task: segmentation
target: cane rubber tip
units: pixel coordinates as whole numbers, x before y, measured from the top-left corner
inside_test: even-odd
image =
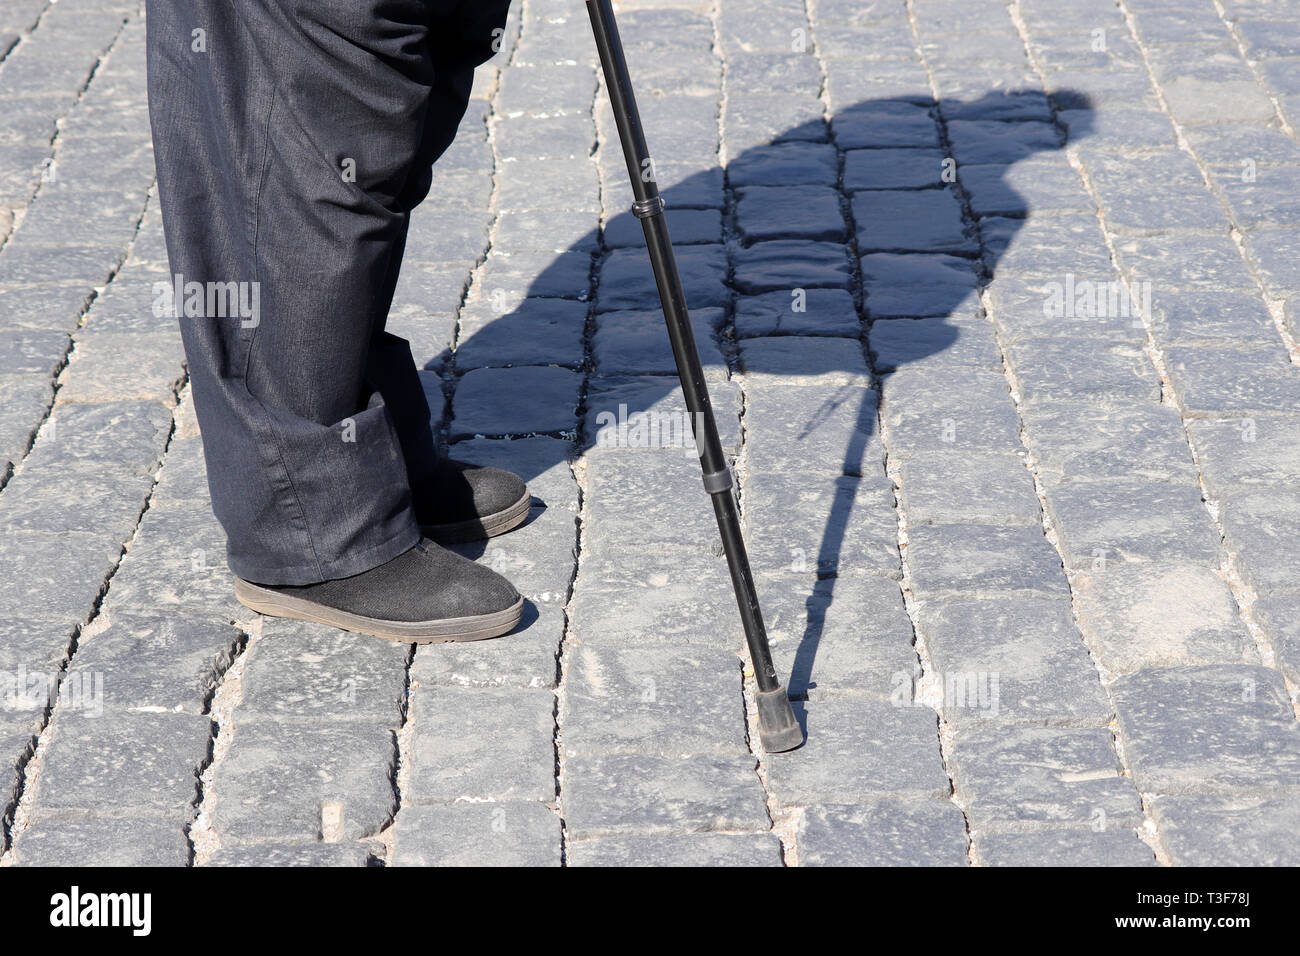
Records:
[[[760,742],[765,752],[776,753],[796,749],[804,743],[804,734],[794,714],[791,704],[784,688],[779,686],[771,691],[756,694]]]

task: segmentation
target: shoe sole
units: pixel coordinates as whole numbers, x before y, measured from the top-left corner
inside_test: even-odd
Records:
[[[415,622],[390,621],[346,612],[236,579],[235,592],[237,599],[248,608],[265,615],[303,620],[329,625],[345,630],[404,643],[470,642],[498,637],[513,630],[521,620],[524,601],[522,596],[509,608],[483,615]]]
[[[456,544],[493,537],[514,529],[525,521],[531,511],[531,493],[526,490],[522,497],[511,506],[493,514],[461,522],[432,525],[420,525],[421,534],[440,544]]]

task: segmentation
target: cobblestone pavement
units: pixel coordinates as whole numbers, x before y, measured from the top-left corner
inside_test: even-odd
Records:
[[[409,647],[251,614],[235,602],[208,493],[175,319],[154,315],[155,283],[168,283],[146,114],[143,12],[132,2],[9,0],[0,5],[0,477],[1,865],[104,862],[177,864],[694,863],[1123,864],[1300,863],[1300,565],[1292,542],[1300,535],[1300,10],[1289,0],[650,0],[621,4],[621,22],[727,446],[736,456],[747,534],[779,662],[810,738],[799,752],[758,754],[743,642],[681,404],[583,6],[578,0],[522,0],[416,219],[391,326],[412,341],[455,455],[519,469],[537,496],[529,524],[467,552],[508,574],[531,601],[522,630],[487,644]]]

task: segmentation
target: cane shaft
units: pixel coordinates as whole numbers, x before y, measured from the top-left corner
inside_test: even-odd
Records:
[[[779,687],[740,526],[738,510],[680,280],[658,189],[653,177],[653,163],[647,147],[610,0],[586,0],[635,200],[633,212],[640,217],[687,408],[690,414],[706,486],[712,500],[759,690],[770,693]]]

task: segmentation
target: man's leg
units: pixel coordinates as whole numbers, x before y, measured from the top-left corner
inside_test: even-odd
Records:
[[[429,427],[429,409],[407,341],[383,330],[385,316],[381,316],[372,339],[367,377],[382,394],[395,423],[406,464],[416,517],[424,534],[443,543],[497,535],[520,525],[529,515],[531,499],[524,481],[510,472],[438,458],[436,440]],[[433,164],[449,146],[466,109],[472,85],[474,68],[492,56],[503,33],[509,0],[476,0],[434,5],[428,40],[436,82],[430,93],[423,140],[401,201],[404,208],[413,209],[429,191]],[[401,253],[393,257],[384,300],[391,301],[399,274]]]
[[[262,613],[301,618],[403,641],[472,640],[504,634],[519,621],[524,601],[507,581],[490,569],[422,540],[411,502],[405,450],[417,461],[432,449],[423,401],[391,410],[377,378],[414,376],[410,355],[385,362],[376,345],[401,342],[381,335],[412,204],[427,190],[427,143],[452,137],[460,112],[431,109],[441,76],[428,42],[434,13],[457,5],[415,0],[277,0],[258,6],[214,0],[151,0],[148,10],[150,103],[166,235],[183,314],[182,327],[215,510],[229,537],[228,555],[239,600]],[[218,306],[205,289],[236,290],[237,310]]]
[[[418,416],[388,408],[370,351],[387,312],[410,209],[427,190],[431,143],[449,143],[462,113],[470,75],[439,69],[429,35],[440,5],[412,0],[320,0],[249,5],[213,0],[155,0],[148,7],[150,98],[165,228],[173,270],[186,293],[181,318],[196,408],[205,443],[214,508],[228,534],[230,567],[242,578],[271,585],[298,585],[357,574],[403,553],[419,540],[396,421],[417,422],[404,444],[419,448]],[[242,291],[243,314],[219,316],[203,300],[210,290]],[[199,289],[200,315],[190,314],[193,289]]]

